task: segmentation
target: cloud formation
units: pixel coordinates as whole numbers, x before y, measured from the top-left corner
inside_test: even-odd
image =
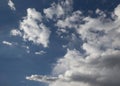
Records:
[[[23,39],[25,40],[32,41],[34,43],[40,45],[38,44],[42,44],[44,47],[48,47],[50,33],[50,29],[49,31],[48,27],[45,26],[42,22],[42,17],[41,13],[40,13],[34,9],[30,8],[28,8],[27,11],[27,15],[28,16],[24,17],[23,21],[20,22],[20,31],[21,29],[24,33],[23,34]]]
[[[30,77],[26,77],[26,79],[37,81],[48,83],[56,81],[58,78],[56,77],[51,77],[39,75],[31,75]]]
[[[79,40],[83,40],[81,41],[83,42],[80,48],[82,50],[72,49],[73,50],[68,49],[66,54],[56,62],[56,64],[53,69],[52,74],[51,76],[47,76],[37,75],[27,76],[26,79],[31,80],[43,82],[48,83],[49,86],[96,86],[120,86],[120,81],[119,83],[120,77],[120,62],[119,64],[120,58],[120,11],[120,5],[118,5],[111,14],[111,18],[107,18],[104,12],[103,12],[99,10],[96,11],[99,16],[100,17],[94,18],[93,18],[89,16],[85,17],[82,13],[81,11],[76,11],[72,13],[70,14],[72,15],[67,16],[63,19],[57,19],[57,21],[55,25],[60,29],[70,29],[68,30],[74,29],[75,31],[74,33],[78,35],[79,35]],[[69,3],[69,0],[65,0],[68,1]],[[54,17],[49,17],[52,18]]]
[[[8,0],[8,6],[9,6],[11,10],[15,11],[16,10],[15,5],[12,1],[13,0]]]
[[[52,3],[51,7],[44,9],[43,11],[47,18],[50,19],[55,20],[61,18],[65,18],[63,17],[68,15],[66,14],[69,14],[71,11],[73,2],[71,1],[73,0],[61,0],[61,2],[60,0],[58,4],[54,3]]]
[[[10,34],[13,36],[20,36],[22,37],[24,41],[30,41],[34,43],[34,44],[41,45],[44,47],[48,47],[49,39],[51,31],[50,30],[43,22],[43,20],[42,22],[43,18],[40,12],[36,11],[36,9],[32,8],[28,8],[27,11],[27,16],[23,17],[23,20],[20,21],[19,30],[15,29],[11,30]]]

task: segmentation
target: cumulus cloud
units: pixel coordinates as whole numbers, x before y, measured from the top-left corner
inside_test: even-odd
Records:
[[[23,18],[20,22],[19,27],[19,29],[13,29],[10,31],[10,35],[13,36],[18,36],[22,37],[24,41],[30,41],[37,45],[42,45],[44,47],[48,47],[49,39],[51,32],[49,28],[45,25],[43,21],[43,17],[40,12],[33,8],[28,8],[27,11],[27,15],[24,17]]]
[[[9,6],[11,10],[15,11],[16,9],[14,4],[12,0],[8,0],[8,6]]]
[[[59,28],[65,29],[69,28],[70,30],[73,29],[76,31],[73,33],[79,35],[79,40],[82,40],[82,44],[80,48],[80,51],[76,49],[71,49],[73,50],[68,49],[66,54],[56,62],[56,64],[53,69],[51,76],[34,75],[26,77],[26,79],[31,80],[43,82],[48,83],[49,86],[96,86],[120,86],[120,81],[119,83],[120,77],[120,62],[119,64],[120,58],[120,14],[119,16],[120,10],[120,5],[118,5],[114,10],[114,12],[110,14],[112,15],[113,14],[118,17],[113,17],[114,21],[110,18],[106,18],[107,15],[104,12],[97,9],[96,12],[98,15],[99,13],[99,17],[95,18],[89,17],[91,16],[86,17],[80,12],[82,11],[76,11],[72,13],[70,14],[72,15],[67,16],[63,19],[58,19],[57,23],[55,25]],[[65,0],[67,1],[69,0]]]
[[[72,8],[72,4],[73,4],[72,0],[60,0],[62,1],[58,1],[58,3],[53,3],[52,2],[51,7],[44,9],[43,8],[43,13],[46,15],[43,15],[35,9],[33,8],[28,8],[27,10],[27,14],[24,18],[23,16],[23,20],[20,21],[19,29],[21,30],[14,30],[16,29],[11,30],[10,34],[13,36],[19,36],[23,37],[24,41],[30,41],[34,43],[35,44],[39,45],[43,45],[44,47],[48,47],[49,41],[49,39],[51,32],[49,28],[44,22],[44,21],[49,22],[47,21],[48,19],[55,20],[60,19],[64,19],[65,16],[69,16],[67,15],[71,12]],[[63,31],[65,31],[64,29]]]
[[[37,11],[33,8],[28,8],[27,11],[27,16],[23,18],[23,19],[20,23],[20,31],[24,33],[22,33],[23,35],[23,39],[27,41],[27,40],[30,41],[31,41],[35,44],[40,45],[40,44],[44,46],[44,47],[48,47],[50,33],[51,33],[48,27],[43,24],[42,21],[42,17],[41,13]],[[15,35],[16,31],[12,32],[14,31],[11,32]],[[18,35],[18,30],[17,33]]]
[[[52,19],[53,20],[57,18],[62,18],[70,12],[72,8],[72,4],[73,4],[72,0],[61,0],[58,4],[54,3],[51,5],[52,6],[43,10],[44,13],[48,19]]]
[[[10,46],[14,45],[10,42],[6,41],[2,41],[2,43],[6,45]]]
[[[57,6],[55,3],[53,3],[50,8],[44,9],[44,12],[47,18],[53,19],[54,16],[58,16],[56,17],[59,18],[63,15],[64,15],[64,12],[62,7],[60,7],[62,6],[58,4]]]

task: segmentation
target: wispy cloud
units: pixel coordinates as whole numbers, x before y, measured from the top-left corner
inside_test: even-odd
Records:
[[[46,53],[46,52],[42,50],[38,52],[35,52],[36,55],[42,55]]]
[[[8,6],[9,6],[11,10],[15,11],[16,10],[15,5],[12,0],[8,0]]]
[[[10,42],[6,41],[2,41],[2,43],[6,45],[10,46],[14,45]]]

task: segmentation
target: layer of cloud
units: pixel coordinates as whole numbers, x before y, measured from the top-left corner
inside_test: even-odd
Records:
[[[120,86],[120,81],[119,83],[120,77],[120,62],[119,64],[120,58],[120,22],[120,5],[118,5],[115,9],[113,13],[110,15],[115,14],[113,15],[117,17],[112,17],[115,20],[113,20],[110,18],[106,18],[106,17],[105,13],[99,10],[95,11],[99,14],[99,17],[96,18],[86,17],[83,16],[80,11],[73,12],[71,15],[72,16],[66,16],[66,18],[61,20],[58,20],[57,24],[58,28],[66,29],[67,28],[71,29],[75,29],[77,34],[79,35],[79,39],[83,41],[83,45],[79,48],[85,52],[81,52],[75,49],[72,50],[68,49],[66,54],[61,58],[58,60],[54,68],[53,69],[51,77],[48,76],[34,75],[28,77],[25,79],[37,81],[44,82],[49,84],[49,86],[95,86]],[[56,76],[57,77],[52,77],[52,76]],[[67,1],[69,0],[65,0]]]
[[[15,11],[16,9],[14,4],[12,0],[8,0],[8,6],[9,6],[11,10]]]
[[[57,80],[59,78],[55,77],[51,77],[39,75],[31,75],[30,77],[26,77],[26,79],[37,81],[49,83]]]
[[[53,3],[50,8],[44,9],[44,12],[47,18],[53,19],[53,17],[57,16],[55,17],[60,18],[63,14],[64,16],[64,12],[62,7],[60,7],[62,6],[58,4],[57,6],[55,3]]]

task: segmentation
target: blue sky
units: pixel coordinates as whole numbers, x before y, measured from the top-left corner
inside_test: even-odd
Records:
[[[119,64],[120,58],[120,0],[99,0],[101,1],[95,0],[27,0],[1,0],[0,3],[0,86],[58,86],[62,86],[60,85],[67,86],[120,86],[120,62]]]

